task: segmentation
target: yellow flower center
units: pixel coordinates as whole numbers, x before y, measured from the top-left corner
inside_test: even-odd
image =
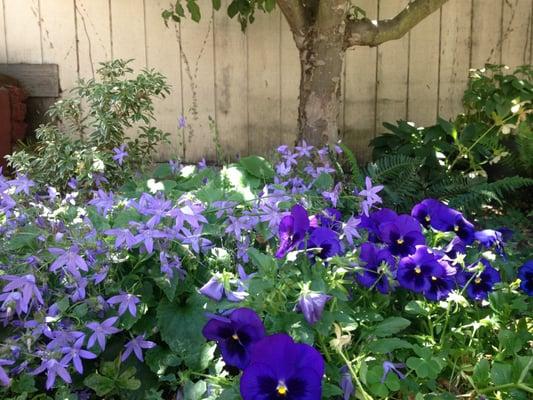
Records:
[[[403,238],[399,238],[398,240],[397,238],[397,244],[402,245],[404,242]]]
[[[460,226],[454,226],[454,231],[457,232],[458,232],[460,228],[458,227]]]
[[[480,284],[482,280],[480,280],[482,279],[478,277],[473,281],[477,284]]]
[[[237,341],[239,340],[239,338],[237,334],[235,332],[232,336],[233,339]]]
[[[430,222],[431,220],[431,218],[428,214],[425,218],[426,223],[427,222]]]
[[[432,276],[431,279],[432,281],[436,281],[438,279],[434,276]]]
[[[421,268],[417,266],[414,270],[416,274],[420,274],[421,272]]]
[[[285,396],[287,394],[288,390],[284,383],[282,382],[280,382],[277,387],[276,389],[278,394],[281,396]]]

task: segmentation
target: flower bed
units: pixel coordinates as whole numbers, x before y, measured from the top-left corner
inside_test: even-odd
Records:
[[[121,189],[99,187],[85,200],[74,179],[64,196],[49,188],[39,188],[26,176],[0,180],[1,230],[0,315],[3,325],[0,348],[0,396],[7,399],[35,398],[218,399],[343,399],[356,398],[449,399],[459,395],[472,398],[527,398],[533,391],[531,343],[533,278],[533,261],[508,262],[505,243],[513,246],[508,230],[479,228],[461,213],[432,198],[413,206],[410,216],[380,207],[383,188],[367,178],[364,182],[343,180],[340,148],[316,150],[304,143],[296,148],[280,147],[278,163],[273,167],[260,157],[248,157],[218,170],[202,166],[161,165],[149,177],[130,180]],[[118,147],[115,161],[122,163],[128,152]]]

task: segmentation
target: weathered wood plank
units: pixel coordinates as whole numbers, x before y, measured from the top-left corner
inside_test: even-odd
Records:
[[[440,9],[429,16],[414,28],[410,31],[408,94],[408,100],[407,119],[416,123],[417,126],[426,126],[435,124],[438,106],[439,72],[440,27],[441,13]]]
[[[7,63],[42,63],[42,57],[39,6],[38,0],[4,0],[4,6],[5,34],[6,40],[9,45],[7,53]]]
[[[6,32],[5,26],[4,9],[4,0],[0,0],[0,63],[6,63],[7,61],[7,44],[5,32]]]
[[[447,2],[442,9],[442,17],[441,34],[440,71],[439,108],[438,112],[441,117],[447,119],[452,118],[462,110],[462,97],[468,81],[468,74],[470,66],[471,29],[472,11],[472,6],[471,1],[466,0],[462,1],[454,1]]]
[[[18,80],[31,97],[59,97],[59,81],[58,66],[55,64],[0,64],[0,74],[4,74],[12,77]]]
[[[248,122],[249,152],[253,154],[267,154],[281,144],[280,118],[281,118],[279,105],[280,101],[280,37],[281,31],[279,10],[274,10],[270,14],[258,13],[255,22],[247,29],[248,59],[247,79],[248,83],[247,93],[248,101]]]
[[[53,63],[59,65],[59,77],[60,89],[63,93],[67,93],[75,86],[78,79],[77,47],[76,38],[75,13],[74,2],[66,2],[63,0],[48,0],[40,2],[41,8],[41,17],[42,37],[43,59],[43,63]]]
[[[344,85],[345,89],[344,114],[344,132],[342,140],[354,153],[360,162],[366,161],[371,158],[371,149],[368,143],[375,137],[376,129],[376,82],[377,48],[361,47],[347,50],[345,62],[345,80]],[[358,6],[362,8],[370,19],[376,19],[378,12],[378,4],[373,0],[358,1]]]
[[[530,44],[528,39],[529,29],[531,21],[531,17],[533,10],[530,0],[509,0],[504,2],[503,10],[502,63],[506,64],[513,70],[518,66],[529,63],[530,55]]]
[[[376,126],[377,134],[384,132],[383,122],[394,122],[400,119],[406,119],[407,104],[408,58],[409,36],[407,35],[401,39],[383,44],[378,47],[377,86]],[[394,17],[398,13],[408,4],[408,0],[380,0],[379,5],[379,19],[390,18]]]
[[[282,144],[293,145],[297,138],[298,101],[300,74],[300,65],[299,54],[294,41],[292,33],[287,22],[283,16],[281,16],[281,48],[280,71],[281,69],[280,111],[282,138]]]
[[[473,0],[472,30],[471,63],[470,68],[481,68],[487,63],[500,63],[501,59],[502,2],[505,0]]]
[[[144,0],[114,0],[110,1],[111,9],[112,55],[114,59],[133,59],[131,65],[137,72],[141,69],[146,67],[145,25],[144,14]]]
[[[216,120],[221,144],[225,151],[227,157],[234,159],[239,156],[247,155],[249,151],[248,134],[248,104],[246,95],[248,91],[247,84],[247,49],[246,37],[241,31],[240,26],[236,20],[228,18],[226,12],[216,12],[214,16],[215,26],[215,61]],[[222,10],[226,9],[229,1],[222,1]]]
[[[170,133],[171,145],[163,145],[159,147],[158,157],[161,161],[172,159],[183,158],[183,139],[182,130],[178,130],[178,117],[183,114],[182,101],[181,66],[179,48],[176,33],[177,25],[171,24],[167,28],[162,20],[161,13],[169,4],[167,0],[150,0],[146,5],[145,11],[146,21],[146,42],[148,67],[155,69],[165,75],[171,87],[171,95],[165,99],[155,101],[155,113],[158,127],[164,131]]]
[[[215,89],[214,33],[212,4],[211,0],[200,0],[199,4],[202,12],[202,17],[199,23],[188,19],[183,21],[181,25],[181,51],[183,94],[183,105],[184,113],[187,123],[185,130],[185,156],[187,160],[196,162],[204,158],[211,161],[216,159],[216,140],[214,127],[210,127],[209,118],[215,119]]]
[[[100,66],[99,63],[111,60],[111,32],[108,0],[76,0],[77,37],[78,41],[79,71],[80,78],[88,79],[95,77],[96,71]]]

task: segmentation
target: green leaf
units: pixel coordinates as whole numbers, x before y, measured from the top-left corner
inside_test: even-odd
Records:
[[[265,0],[265,6],[264,4],[265,11],[269,12],[269,13],[274,10],[276,4],[276,0]]]
[[[428,311],[425,307],[423,302],[421,301],[413,300],[408,303],[405,307],[405,311],[410,314],[415,315],[428,315]]]
[[[412,344],[404,340],[396,338],[386,338],[384,339],[379,339],[370,343],[368,346],[370,350],[375,353],[379,353],[384,354],[389,353],[397,349],[404,348],[412,348]]]
[[[35,244],[36,238],[41,234],[35,227],[29,226],[21,229],[14,235],[10,239],[7,243],[7,251],[18,251],[22,249],[27,247],[31,248]]]
[[[240,159],[239,164],[250,174],[260,179],[264,179],[269,180],[274,177],[275,173],[272,167],[269,162],[262,157],[256,156],[248,156]]]
[[[334,185],[334,181],[331,175],[326,173],[321,173],[316,179],[313,183],[313,185],[317,190],[321,191],[328,190]]]
[[[474,382],[477,386],[482,388],[487,386],[489,384],[490,376],[490,365],[488,359],[481,359],[475,366],[472,378]]]
[[[207,385],[204,381],[200,381],[195,383],[189,381],[185,384],[184,391],[184,400],[200,400],[207,389]]]
[[[408,327],[411,323],[410,321],[404,318],[400,317],[390,317],[381,322],[374,327],[373,333],[377,336],[381,337],[385,337],[393,335],[403,330]]]
[[[153,372],[159,376],[165,374],[168,367],[175,367],[180,365],[181,361],[179,357],[169,349],[160,345],[150,350],[146,353],[146,362],[148,366]]]
[[[30,393],[36,392],[37,390],[35,386],[35,381],[34,377],[26,373],[15,379],[13,379],[10,388],[12,392],[17,394]]]
[[[120,389],[133,391],[138,389],[141,385],[141,381],[134,377],[136,373],[136,367],[130,367],[120,374],[118,378],[118,385]]]
[[[512,383],[512,366],[509,364],[494,362],[491,371],[491,375],[492,381],[494,385],[504,385],[502,384]]]
[[[235,17],[235,15],[237,15],[239,11],[239,1],[237,0],[233,0],[227,9],[228,16],[231,18]]]
[[[168,163],[164,163],[157,166],[153,173],[153,177],[157,179],[163,179],[172,176],[172,170],[169,164]]]
[[[212,4],[214,9],[218,11],[220,9],[221,5],[221,0],[212,0]]]
[[[94,373],[84,379],[84,384],[95,391],[98,396],[104,396],[112,392],[115,388],[115,384],[113,380],[107,377]]]
[[[277,265],[275,259],[271,256],[264,254],[260,252],[256,249],[251,246],[247,251],[247,252],[253,264],[260,269],[261,273],[262,274],[266,273],[271,272],[276,269]]]
[[[204,369],[212,356],[211,346],[208,345],[202,335],[202,329],[205,322],[203,307],[206,301],[198,295],[194,294],[189,298],[185,304],[172,303],[165,299],[160,303],[157,309],[157,322],[162,338],[175,353],[184,360],[185,364],[190,368],[199,370]]]

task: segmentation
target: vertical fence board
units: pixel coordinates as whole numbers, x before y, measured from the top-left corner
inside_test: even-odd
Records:
[[[503,12],[502,63],[506,64],[513,70],[518,66],[529,63],[529,58],[530,44],[528,38],[529,29],[531,18],[532,9],[530,0],[509,0],[504,1]]]
[[[161,13],[169,4],[167,0],[147,0],[145,6],[146,28],[146,52],[148,67],[155,69],[165,75],[171,88],[171,94],[165,99],[155,101],[156,126],[166,132],[170,133],[170,145],[164,144],[159,147],[159,160],[165,160],[174,159],[178,157],[183,157],[183,142],[182,131],[178,129],[178,117],[183,114],[182,101],[181,66],[179,48],[176,32],[178,26],[171,22],[167,28],[162,19]]]
[[[383,122],[394,122],[400,119],[406,119],[407,103],[408,59],[408,53],[409,37],[407,35],[401,39],[383,44],[378,47],[377,86],[376,127],[378,134],[383,132]],[[395,16],[408,4],[408,0],[379,0],[379,19],[391,18]]]
[[[76,84],[78,76],[77,50],[74,1],[56,0],[41,1],[42,46],[43,50],[43,62],[48,63],[58,63],[59,69],[60,87],[63,93],[67,94]]]
[[[502,3],[503,0],[473,0],[472,32],[471,59],[471,68],[481,68],[487,63],[499,63],[501,55],[501,37]]]
[[[4,0],[0,0],[0,63],[7,63],[7,50],[6,31],[4,13]]]
[[[107,61],[111,58],[111,32],[108,0],[76,0],[76,10],[78,42],[79,74],[81,78],[94,78],[96,71],[100,66],[99,63]]]
[[[472,10],[472,1],[464,0],[462,1],[451,1],[444,5],[442,9],[442,21],[447,21],[441,25],[440,77],[439,102],[438,115],[447,120],[458,114],[462,109],[462,97],[467,85],[470,62],[470,53],[471,39],[470,34],[471,30]]]
[[[224,11],[228,4],[228,0],[222,3],[223,11],[214,13],[215,31],[215,58],[216,62],[215,69],[216,113],[217,126],[220,136],[220,142],[225,151],[225,156],[234,159],[239,155],[248,155],[248,107],[246,95],[248,91],[247,86],[247,48],[246,37],[242,32],[238,22],[234,19],[229,19]]]
[[[281,85],[280,92],[281,97],[280,102],[280,112],[282,136],[282,140],[283,144],[291,145],[296,141],[297,137],[298,102],[300,74],[300,65],[299,54],[294,41],[293,36],[285,17],[281,16],[281,47],[280,51],[281,55],[280,64]]]
[[[407,117],[409,121],[413,121],[419,126],[425,126],[434,124],[436,120],[438,98],[439,74],[440,24],[441,14],[440,9],[429,16],[415,27],[410,33],[409,70],[408,107]]]
[[[368,161],[371,157],[369,143],[375,136],[376,128],[376,78],[377,48],[363,47],[356,47],[346,51],[345,66],[345,74],[344,91],[345,95],[344,104],[344,119],[343,123],[344,129],[342,141],[353,151],[359,161]],[[365,10],[367,17],[376,20],[378,12],[377,2],[373,0],[366,0],[358,3],[358,6]]]
[[[187,161],[198,161],[204,158],[211,160],[216,160],[216,147],[215,132],[210,128],[209,117],[215,118],[214,54],[213,43],[214,39],[213,12],[210,0],[203,0],[199,2],[202,13],[201,21],[197,23],[190,20],[183,21],[181,25],[181,48],[183,91],[183,104],[184,114],[187,121],[187,126],[185,130],[186,157]]]
[[[5,8],[6,40],[9,45],[7,56],[7,63],[42,63],[42,58],[39,5],[38,0],[6,0],[4,4]]]
[[[111,21],[112,43],[112,56],[116,59],[133,59],[131,66],[137,72],[146,67],[145,29],[144,12],[144,0],[111,0]],[[163,23],[162,17],[160,23]]]
[[[267,154],[281,144],[280,121],[280,72],[279,68],[280,58],[280,26],[279,9],[268,14],[258,13],[255,21],[247,28],[248,60],[247,76],[248,84],[248,118],[249,152],[253,154]]]

